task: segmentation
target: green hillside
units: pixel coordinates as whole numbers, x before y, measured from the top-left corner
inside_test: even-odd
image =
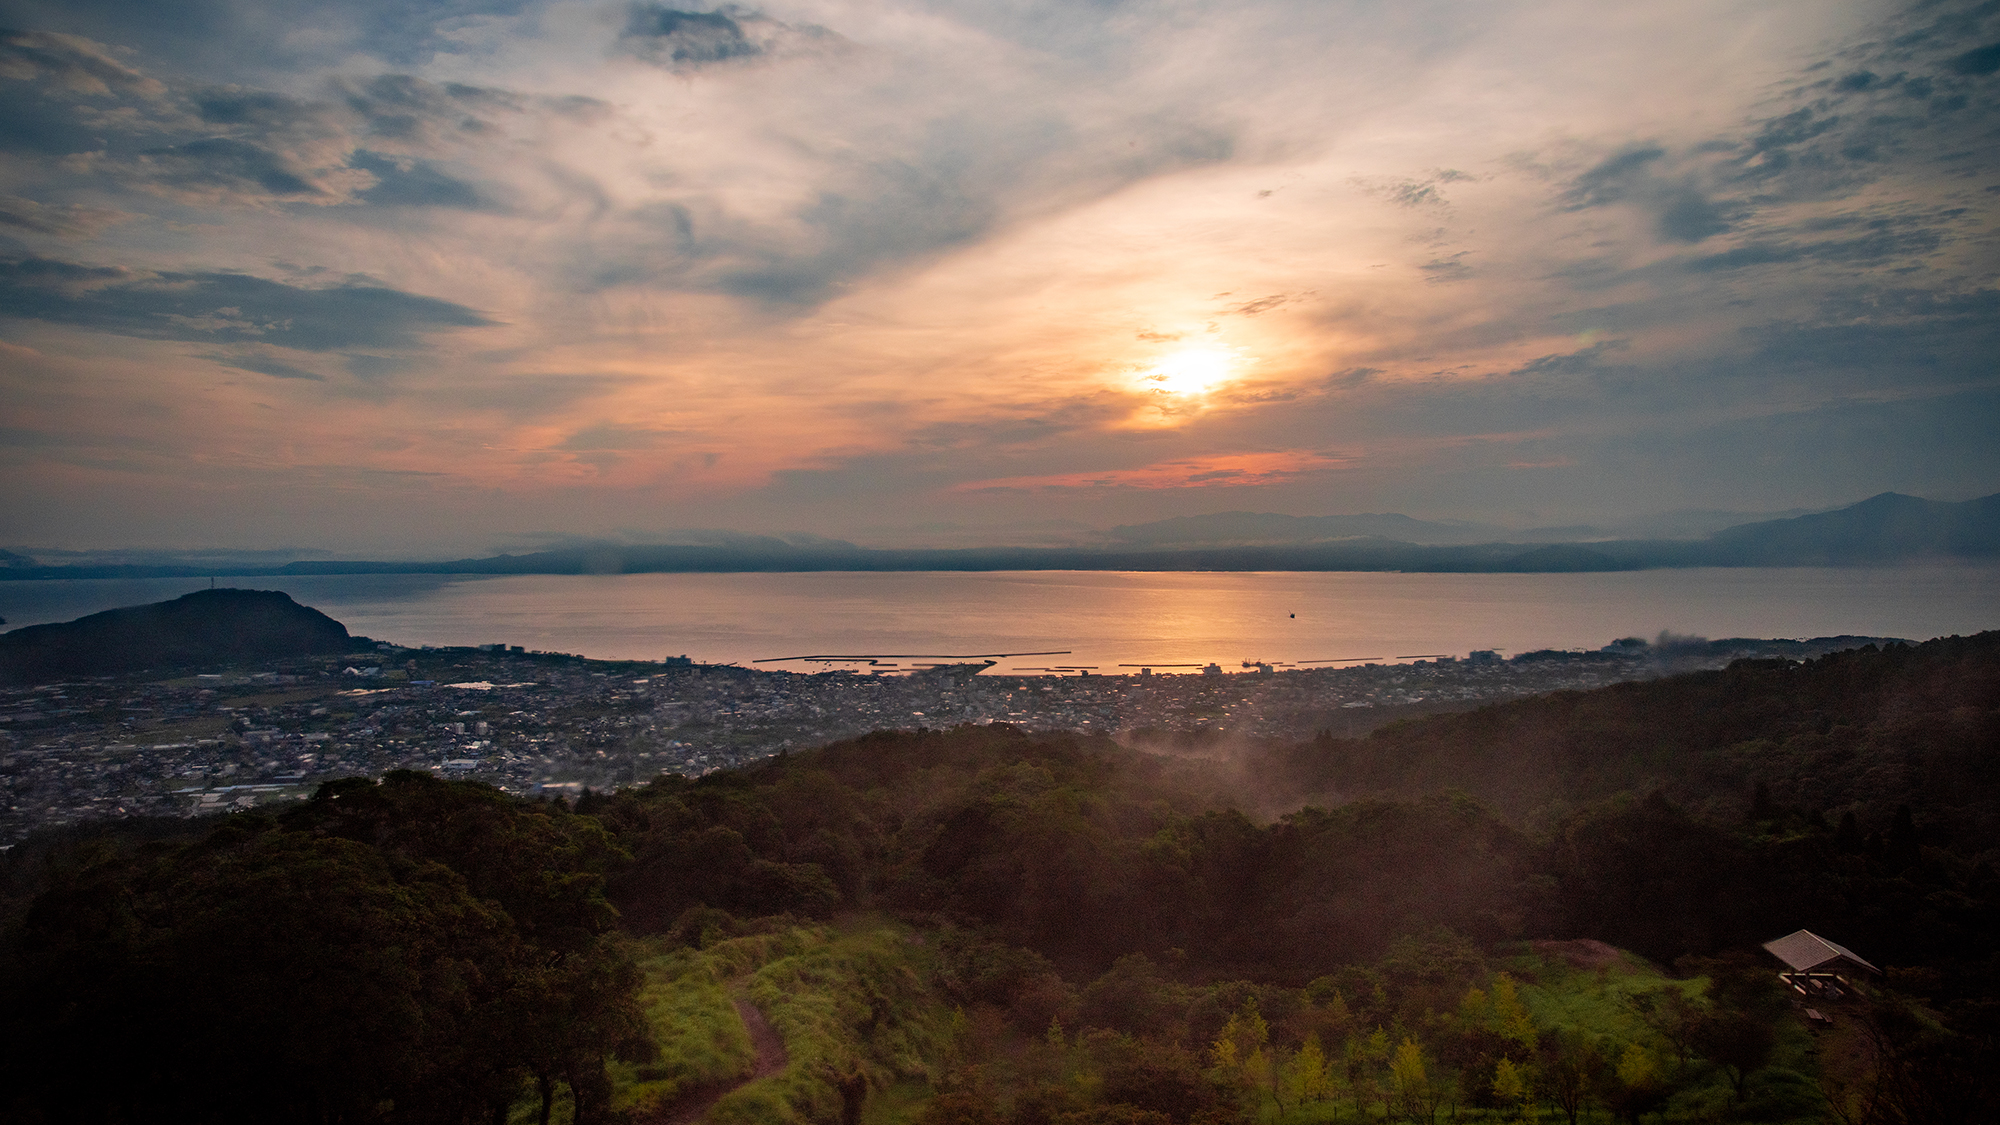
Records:
[[[1263,749],[1247,761],[1263,785],[1329,798],[1265,820],[1231,803],[1238,769],[1143,755],[1100,737],[1029,734],[1000,725],[873,735],[693,780],[674,777],[565,806],[407,772],[337,783],[275,819],[249,813],[217,822],[135,822],[27,841],[4,858],[4,1117],[25,1122],[922,1122],[926,1125],[1070,1125],[1362,1120],[1960,1121],[1992,1103],[2000,907],[1990,825],[1997,644],[1991,635],[1555,696],[1403,725],[1366,739]],[[1816,1033],[1790,1004],[1758,943],[1803,927],[1833,937],[1888,971]]]

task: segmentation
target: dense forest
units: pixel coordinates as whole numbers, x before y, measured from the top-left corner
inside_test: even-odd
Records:
[[[2000,633],[1568,693],[1396,725],[1361,739],[1247,747],[1227,759],[1151,756],[1101,738],[984,727],[882,733],[697,779],[672,777],[565,806],[409,772],[333,783],[287,812],[200,823],[135,822],[36,837],[5,858],[4,1116],[26,1122],[451,1122],[669,1120],[704,1096],[710,1121],[920,1121],[928,1125],[1172,1125],[1179,1122],[1500,1119],[1962,1121],[1996,1103],[2000,886],[1993,867]],[[1804,927],[1836,939],[1887,970],[1810,1031],[1757,944]],[[737,1002],[765,1013],[790,1055],[781,1073],[725,1094],[754,1070]]]
[[[1739,661],[1727,669],[1626,683],[1588,692],[1561,692],[1373,732],[1368,738],[1265,748],[1250,764],[1251,772],[1284,803],[1339,800],[1359,795],[1407,796],[1457,787],[1514,821],[1621,792],[1658,792],[1708,818],[1728,820],[1741,811],[1744,794],[1761,784],[1776,804],[1838,816],[1852,810],[1860,822],[1884,829],[1899,804],[1923,810],[1932,843],[1960,833],[1969,841],[2000,839],[2000,712],[2000,632],[1877,649],[1874,645],[1805,662],[1778,660]]]

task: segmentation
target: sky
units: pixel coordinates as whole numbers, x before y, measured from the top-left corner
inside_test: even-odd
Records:
[[[415,558],[531,548],[587,537],[666,542],[719,529],[901,545],[1067,542],[1109,526],[1221,511],[1406,514],[1528,527],[1687,509],[1762,512],[1843,505],[1886,490],[1957,501],[2000,490],[2000,2],[1478,0],[803,2],[678,8],[646,0],[0,0],[0,543],[20,548],[236,548]]]

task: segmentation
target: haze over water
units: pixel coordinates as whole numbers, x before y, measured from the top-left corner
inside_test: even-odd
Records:
[[[1092,665],[1109,674],[1123,665],[1221,664],[1232,671],[1243,661],[1297,662],[1367,657],[1386,661],[1491,648],[1507,655],[1540,648],[1598,647],[1618,637],[1671,631],[1712,637],[1896,636],[1917,640],[2000,627],[2000,566],[1891,569],[1700,569],[1581,574],[1220,573],[1085,572],[646,574],[603,576],[343,576],[219,579],[220,585],[283,590],[339,619],[354,633],[413,646],[501,643],[608,659],[655,659],[682,654],[717,664],[816,654],[906,654],[930,656],[1069,650],[1066,655],[1002,659],[996,670]],[[209,585],[206,579],[0,582],[0,612],[13,627],[168,598]],[[761,667],[811,671],[815,665],[785,662]]]

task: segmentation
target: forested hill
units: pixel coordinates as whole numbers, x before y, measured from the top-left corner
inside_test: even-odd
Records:
[[[9,891],[40,890],[30,902],[10,901],[0,964],[0,1119],[11,1122],[462,1123],[498,1121],[531,1090],[565,1083],[584,1121],[608,1110],[607,1058],[650,1051],[636,995],[639,975],[614,931],[616,915],[602,897],[604,871],[623,857],[598,823],[559,804],[518,802],[486,786],[407,774],[330,783],[278,821],[253,814],[192,826],[160,840],[159,821],[108,824],[97,838],[35,840],[6,858]]]
[[[1949,833],[1971,842],[2000,838],[2000,631],[1880,649],[1873,645],[1804,662],[1740,661],[1727,669],[1543,696],[1389,726],[1357,740],[1329,738],[1254,752],[1244,767],[1277,802],[1333,804],[1359,797],[1408,797],[1450,789],[1462,791],[1517,824],[1540,808],[1585,805],[1621,791],[1653,792],[1719,822],[1744,817],[1761,788],[1767,816],[1786,808],[1838,818],[1852,812],[1864,829],[1882,829],[1900,804],[1923,810],[1938,843]]]
[[[284,592],[232,589],[196,590],[172,601],[108,610],[67,622],[26,626],[0,635],[0,681],[32,682],[44,679],[117,673],[157,667],[206,666],[224,662],[265,660],[321,653],[346,653],[359,644],[341,623],[313,608],[299,605]]]

